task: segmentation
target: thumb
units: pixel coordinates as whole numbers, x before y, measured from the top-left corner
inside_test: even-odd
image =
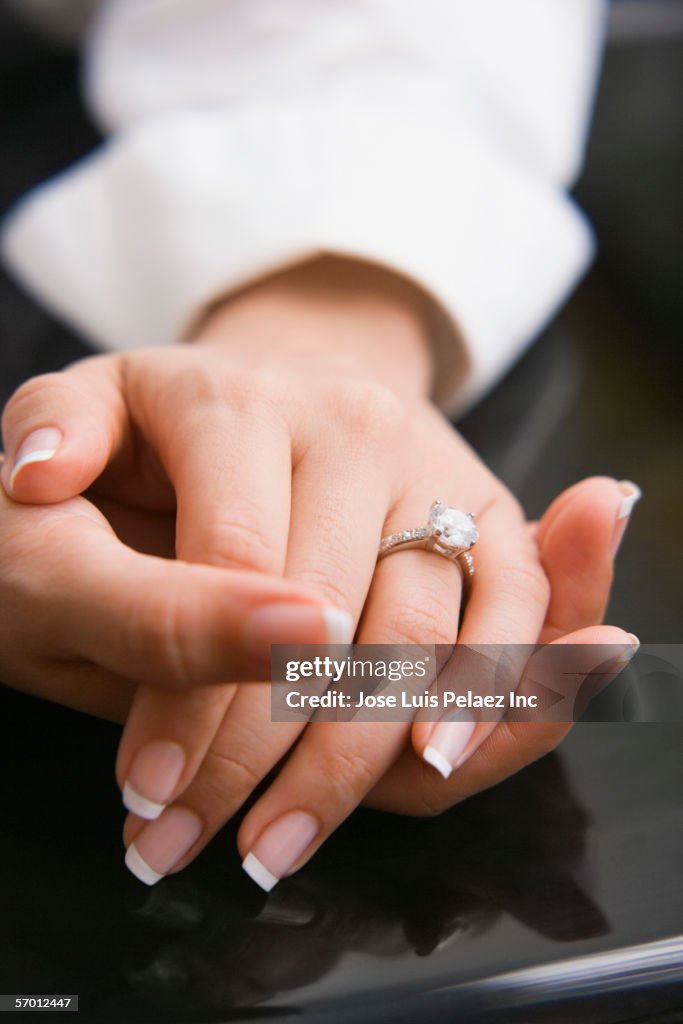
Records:
[[[5,492],[16,501],[35,504],[60,502],[81,493],[98,477],[122,442],[126,421],[126,407],[119,387],[117,364],[111,357],[95,357],[83,361],[64,371],[35,377],[24,384],[12,395],[3,412],[2,431],[5,454],[0,476]]]

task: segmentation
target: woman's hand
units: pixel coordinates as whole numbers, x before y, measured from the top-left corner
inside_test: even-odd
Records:
[[[239,571],[227,572],[138,553],[119,541],[97,506],[80,496],[54,505],[26,507],[12,502],[0,491],[0,528],[3,540],[0,552],[0,679],[20,690],[119,721],[126,716],[136,686],[152,684],[169,690],[192,692],[197,685],[234,678],[242,679],[262,675],[268,657],[275,615],[286,619],[288,631],[304,643],[315,633],[324,644],[330,635],[324,602],[313,590],[278,579]],[[167,527],[162,518],[145,510],[117,509],[117,520],[138,537],[149,532],[159,541]]]
[[[480,790],[495,784],[556,747],[571,727],[571,722],[521,722],[505,720],[496,725],[481,723],[471,737],[461,765],[445,779],[421,758],[435,724],[417,721],[412,726],[356,722],[312,724],[276,778],[245,817],[238,834],[238,845],[251,876],[266,889],[304,864],[340,822],[339,806],[351,811],[357,802],[382,810],[420,816],[436,814]],[[605,671],[604,659],[612,654],[615,675],[637,649],[637,639],[618,628],[598,625],[609,595],[614,557],[628,517],[621,514],[632,502],[623,485],[603,477],[576,484],[555,501],[534,531],[551,588],[551,598],[540,638],[543,642],[588,645],[574,667],[582,667],[586,675],[598,668]],[[235,724],[229,713],[219,728],[193,782],[158,819],[147,823],[130,813],[124,829],[128,865],[149,885],[189,864],[243,802],[250,785],[239,785],[244,777],[256,786],[261,773],[249,769],[273,731],[284,727],[268,721],[265,712]],[[307,764],[301,750],[308,731],[320,730],[321,745],[329,738],[329,762],[321,764],[315,757]],[[367,767],[388,733],[397,758],[385,769]],[[574,678],[577,692],[586,677]],[[321,824],[312,836],[311,819]],[[601,685],[607,685],[611,676],[601,675]]]
[[[25,502],[64,501],[86,489],[122,538],[136,548],[169,555],[172,536],[178,560],[235,572],[283,575],[293,584],[313,584],[319,596],[317,626],[303,639],[283,614],[260,619],[272,642],[348,640],[357,623],[359,643],[453,643],[457,636],[461,579],[457,567],[436,555],[406,550],[375,565],[380,536],[423,523],[435,496],[476,513],[481,536],[476,552],[478,573],[458,639],[467,643],[534,643],[546,618],[549,591],[546,577],[516,502],[425,398],[430,370],[419,297],[389,274],[321,264],[279,276],[231,301],[205,322],[192,346],[91,359],[63,373],[28,383],[11,402],[4,423],[9,460],[3,477],[14,498]],[[299,738],[302,726],[270,722],[269,687],[200,686],[218,677],[195,670],[184,648],[197,648],[188,631],[174,647],[173,693],[167,691],[166,665],[148,660],[123,738],[117,770],[130,806],[152,818],[187,790],[201,765],[219,758],[222,779],[203,818],[174,806],[154,824],[165,863],[157,859],[153,874],[171,869],[184,857],[192,856]],[[308,843],[289,860],[300,863],[384,776],[406,747],[406,726],[330,726],[310,723],[278,780],[248,818],[260,843],[267,824],[255,812],[286,805],[286,832],[294,820],[299,847],[305,832]],[[196,623],[205,608],[176,590],[174,607]],[[118,622],[114,621],[108,644],[117,651]],[[273,877],[292,866],[270,863]],[[69,564],[81,567],[73,544]],[[220,726],[220,755],[213,742]],[[222,680],[236,678],[228,665]],[[323,602],[337,611],[321,613]],[[10,553],[9,569],[20,564]],[[144,602],[145,585],[135,595]]]

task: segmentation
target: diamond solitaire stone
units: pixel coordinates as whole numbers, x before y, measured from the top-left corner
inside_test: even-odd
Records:
[[[439,543],[445,547],[456,549],[467,549],[476,543],[479,538],[479,534],[472,517],[463,511],[436,501],[430,510],[429,523],[434,534],[438,535]]]

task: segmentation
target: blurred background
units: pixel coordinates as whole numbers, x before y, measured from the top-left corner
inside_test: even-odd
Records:
[[[677,0],[617,0],[611,5],[608,40],[583,173],[575,192],[596,231],[598,247],[596,263],[563,310],[497,392],[462,427],[521,499],[529,514],[538,515],[555,494],[579,477],[602,473],[636,481],[643,491],[620,553],[608,619],[650,642],[681,642],[683,543],[677,528],[683,517],[683,346],[683,293],[681,270],[683,147],[683,4]],[[509,428],[517,434],[510,442],[506,436]]]

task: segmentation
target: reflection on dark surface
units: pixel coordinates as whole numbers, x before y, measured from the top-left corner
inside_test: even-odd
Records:
[[[120,833],[123,814],[112,772],[119,728],[0,688],[0,745],[14,785],[5,786],[0,871],[2,902],[0,991],[79,993],[81,1022],[185,1022],[267,1018],[304,1012],[308,1020],[339,1020],[349,1001],[360,1000],[362,1020],[397,1020],[396,1008],[365,1015],[365,1006],[384,991],[423,1000],[450,984],[470,983],[514,970],[676,934],[683,916],[680,875],[681,829],[681,732],[666,726],[578,726],[563,749],[437,819],[417,820],[359,810],[305,867],[266,896],[241,872],[231,824],[190,868],[148,890],[124,871]],[[420,1020],[437,1019],[422,1009]]]
[[[227,888],[224,878],[206,886],[178,876],[152,892],[131,914],[139,926],[135,950],[129,950],[124,971],[133,988],[156,1001],[194,1011],[248,1005],[309,984],[333,970],[346,951],[390,958],[408,952],[427,957],[447,940],[485,932],[500,914],[507,912],[554,941],[569,941],[603,934],[608,927],[602,913],[574,878],[584,850],[586,816],[573,798],[559,760],[549,756],[526,773],[437,819],[425,822],[361,811],[305,870],[280,884],[256,909],[244,884]]]
[[[148,890],[127,874],[123,866],[119,830],[123,815],[111,773],[119,728],[6,690],[0,690],[1,749],[9,756],[15,785],[4,794],[4,838],[1,853],[3,955],[0,964],[0,991],[80,993],[82,1021],[187,1021],[266,1018],[286,1007],[306,1006],[309,991],[319,1000],[343,999],[372,985],[381,962],[383,983],[409,984],[413,993],[525,963],[539,963],[589,948],[612,948],[611,919],[595,896],[584,863],[590,819],[573,791],[570,772],[558,755],[551,755],[504,783],[432,820],[417,820],[358,811],[305,868],[265,897],[241,871],[231,825],[188,870]],[[494,937],[505,921],[517,928],[513,942]],[[680,904],[680,885],[669,896]],[[657,903],[646,897],[657,917]]]

